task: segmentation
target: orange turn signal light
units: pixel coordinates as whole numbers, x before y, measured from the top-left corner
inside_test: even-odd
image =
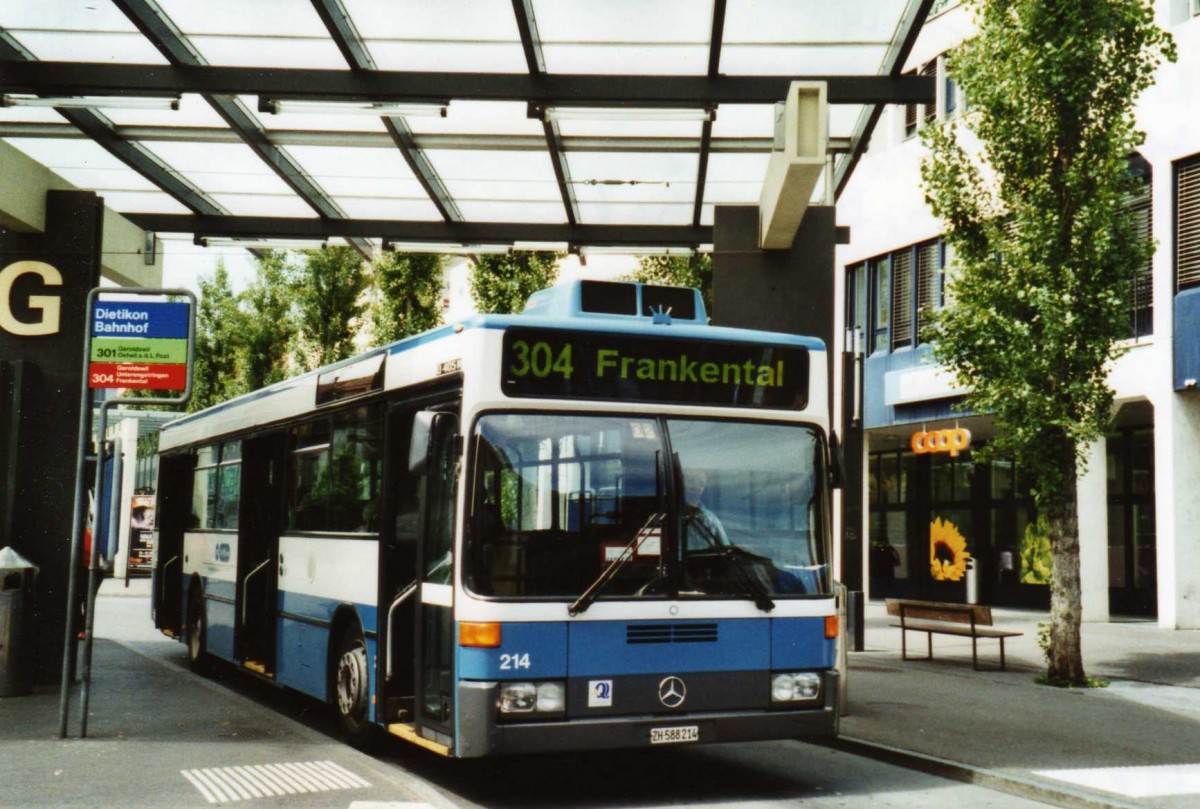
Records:
[[[839,617],[836,615],[825,616],[824,629],[824,634],[827,639],[836,639],[839,634]]]
[[[465,647],[473,647],[493,648],[501,646],[501,624],[496,622],[459,622],[459,645]]]

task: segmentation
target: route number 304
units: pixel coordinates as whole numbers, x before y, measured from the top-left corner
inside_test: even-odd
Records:
[[[570,343],[565,344],[556,355],[550,344],[539,340],[531,345],[525,340],[517,340],[512,343],[511,348],[515,362],[510,365],[510,373],[516,377],[524,377],[530,374],[538,378],[545,378],[554,373],[561,374],[564,379],[570,379],[573,372],[572,355],[572,347]]]
[[[500,670],[518,670],[531,668],[531,661],[529,653],[517,653],[513,654],[500,654]]]

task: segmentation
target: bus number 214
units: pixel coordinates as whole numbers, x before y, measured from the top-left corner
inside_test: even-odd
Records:
[[[524,377],[531,373],[538,378],[545,378],[554,373],[559,373],[566,379],[570,379],[573,371],[572,356],[572,348],[570,343],[563,346],[556,356],[551,346],[543,341],[534,342],[532,346],[525,340],[516,340],[511,345],[515,361],[510,367],[510,371],[514,377]]]
[[[518,653],[514,654],[500,654],[500,670],[507,670],[530,669],[531,665],[530,655],[527,653]]]

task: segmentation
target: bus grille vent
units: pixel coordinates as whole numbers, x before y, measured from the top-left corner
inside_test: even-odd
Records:
[[[640,624],[627,626],[627,644],[696,643],[709,643],[718,641],[718,625],[714,623],[705,623],[701,624],[690,623],[686,624]]]

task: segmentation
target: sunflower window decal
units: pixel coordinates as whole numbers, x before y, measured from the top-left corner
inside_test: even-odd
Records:
[[[931,574],[934,579],[940,581],[960,581],[965,575],[971,554],[966,551],[967,542],[954,524],[948,520],[936,519],[930,523],[930,548]]]

